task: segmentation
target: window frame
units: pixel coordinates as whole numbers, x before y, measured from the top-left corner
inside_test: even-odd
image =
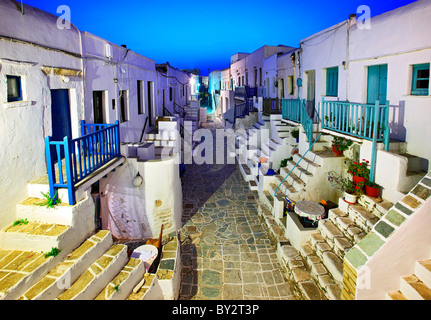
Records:
[[[411,95],[421,96],[425,96],[429,95],[430,74],[430,63],[426,63],[422,64],[418,64],[412,65],[412,80]],[[416,87],[418,79],[419,80],[428,80],[428,88],[418,88]],[[428,78],[418,78],[417,76],[417,72],[421,70],[428,70]]]
[[[326,93],[325,91],[326,96],[333,97],[337,97],[338,95],[338,84],[339,70],[338,66],[334,67],[328,68],[326,70]]]
[[[22,80],[21,76],[13,75],[6,75],[7,91],[7,102],[12,102],[21,101],[23,100],[22,87]],[[13,79],[16,81],[18,94],[15,98],[14,96],[9,96],[9,79]]]

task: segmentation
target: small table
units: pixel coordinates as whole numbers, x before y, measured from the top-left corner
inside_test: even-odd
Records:
[[[312,201],[308,201],[304,200],[305,201],[299,201],[295,206],[295,210],[294,208],[295,213],[302,217],[304,217],[315,222],[318,220],[322,219],[325,213],[325,210],[323,206],[319,204]]]

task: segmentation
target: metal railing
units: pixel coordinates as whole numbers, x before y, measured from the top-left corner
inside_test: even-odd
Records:
[[[51,198],[55,198],[57,193],[58,188],[68,188],[69,205],[75,205],[75,185],[83,180],[112,160],[121,156],[120,145],[119,121],[114,124],[87,124],[81,120],[81,130],[82,136],[75,139],[70,139],[66,136],[62,141],[52,141],[50,136],[45,138],[45,146],[47,162],[47,166],[50,194]],[[57,162],[54,161],[56,155]]]
[[[269,114],[282,114],[282,100],[281,100],[277,98],[264,98],[263,100],[263,104],[262,108],[264,113]]]
[[[389,129],[388,125],[389,107],[389,102],[381,106],[377,100],[374,105],[335,101],[327,101],[322,98],[321,111],[321,122],[322,128],[350,135],[368,140],[372,140],[375,138],[377,142],[385,142],[385,147],[389,139]]]
[[[304,102],[304,100],[298,99],[282,99],[282,117],[283,119],[293,121],[299,123],[301,120],[301,112],[302,108],[301,106]]]

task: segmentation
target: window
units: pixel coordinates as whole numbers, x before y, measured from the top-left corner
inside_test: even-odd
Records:
[[[143,98],[142,100],[143,94],[142,96],[143,86],[143,81],[139,80],[137,82],[137,94],[138,110],[138,114],[142,114],[144,113],[143,102]]]
[[[21,77],[19,76],[13,76],[7,75],[7,96],[8,94],[7,100],[8,102],[21,101],[22,99],[21,81]]]
[[[122,90],[119,92],[120,96],[120,122],[124,122],[130,120],[128,119],[127,104],[127,90]]]
[[[172,101],[173,95],[173,89],[171,86],[169,89],[169,101]]]
[[[326,71],[326,96],[338,96],[338,67],[334,67],[332,68],[328,68]]]
[[[411,94],[414,95],[429,95],[429,91],[430,71],[430,65],[428,62],[427,64],[423,64],[413,65],[412,83],[412,87]]]

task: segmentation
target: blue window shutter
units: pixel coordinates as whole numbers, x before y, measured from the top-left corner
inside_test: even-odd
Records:
[[[413,65],[412,83],[412,87],[411,94],[414,95],[429,95],[430,65],[428,62],[427,64],[423,64]]]
[[[325,71],[327,72],[326,77],[326,96],[338,96],[338,67],[332,67],[334,68],[329,68]]]

